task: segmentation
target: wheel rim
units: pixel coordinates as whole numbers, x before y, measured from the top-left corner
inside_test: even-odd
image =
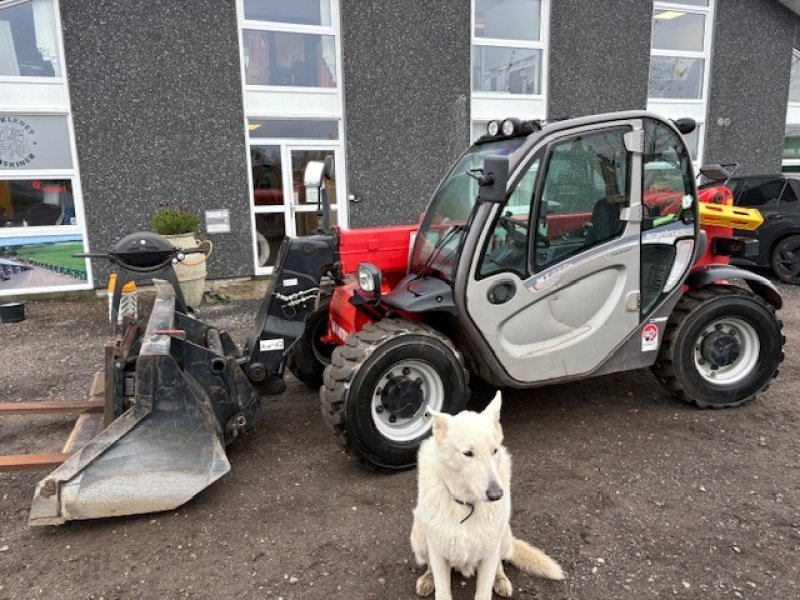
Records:
[[[704,328],[694,343],[694,361],[697,371],[704,380],[715,385],[729,385],[738,383],[747,377],[756,368],[760,351],[760,340],[754,327],[742,318],[726,317],[712,322]]]
[[[438,411],[442,410],[444,402],[444,384],[437,370],[429,363],[418,360],[405,360],[395,364],[382,374],[373,390],[371,402],[371,411],[373,422],[378,432],[387,439],[398,442],[409,442],[422,437],[431,427],[430,421],[424,417],[428,407]]]
[[[774,267],[778,275],[785,280],[794,280],[800,277],[800,240],[791,242],[785,242],[777,248],[774,261]]]

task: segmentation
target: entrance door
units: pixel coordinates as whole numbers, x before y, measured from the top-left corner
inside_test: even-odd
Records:
[[[562,133],[534,155],[506,205],[497,209],[498,215],[479,257],[473,264],[473,274],[467,290],[467,312],[513,380],[529,383],[584,374],[596,368],[639,324],[639,242],[641,183],[641,155],[626,150],[625,134],[643,128],[640,120],[583,128]]]
[[[340,199],[345,197],[343,177],[337,177],[339,167],[343,165],[340,146],[311,142],[295,143],[278,141],[274,143],[252,143],[250,147],[252,175],[254,214],[256,236],[256,274],[265,274],[270,272],[277,256],[278,249],[284,237],[313,235],[318,228],[317,205],[307,203],[303,179],[306,166],[310,161],[324,161],[326,157],[332,156],[334,161],[334,177],[325,184],[331,204],[331,225],[346,223],[346,215],[341,214]]]

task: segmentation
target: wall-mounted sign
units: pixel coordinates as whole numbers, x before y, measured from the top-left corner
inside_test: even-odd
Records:
[[[206,232],[209,233],[230,233],[230,217],[228,209],[205,210]]]
[[[13,171],[37,169],[69,169],[73,168],[69,138],[68,124],[66,115],[28,115],[0,113],[0,171]]]

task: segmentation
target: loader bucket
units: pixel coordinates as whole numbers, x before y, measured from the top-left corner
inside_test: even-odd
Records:
[[[66,521],[137,514],[176,509],[231,470],[224,450],[225,430],[220,414],[243,425],[243,414],[260,414],[260,404],[233,357],[225,357],[197,342],[198,333],[205,325],[176,311],[173,296],[158,296],[152,312],[135,359],[136,392],[133,403],[102,431],[37,485],[29,517],[30,525],[55,525]],[[106,382],[113,382],[113,373],[109,377],[107,364]],[[116,360],[117,369],[125,361]]]

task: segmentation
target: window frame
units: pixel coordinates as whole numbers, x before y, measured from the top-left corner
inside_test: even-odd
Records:
[[[331,0],[331,26],[295,24],[264,20],[246,19],[243,0],[239,0],[240,14],[239,24],[243,71],[242,83],[245,90],[280,92],[298,92],[314,94],[333,95],[342,93],[341,74],[341,43],[338,23],[339,5],[338,0]],[[331,87],[307,86],[295,86],[260,84],[250,84],[246,83],[245,50],[243,43],[245,31],[317,35],[334,37],[334,50],[336,62],[335,69],[336,84]]]
[[[0,75],[0,85],[7,83],[42,84],[51,84],[66,85],[66,66],[63,43],[60,13],[60,8],[58,0],[51,0],[54,6],[53,12],[55,32],[55,42],[59,50],[58,62],[59,66],[60,74],[52,77],[42,76],[28,76]],[[4,3],[0,8],[0,12],[4,9],[24,4],[31,0],[11,0]]]
[[[494,119],[514,116],[524,119],[544,119],[547,115],[547,101],[549,90],[549,53],[551,0],[541,0],[540,25],[539,41],[523,40],[513,40],[475,36],[475,26],[476,0],[470,0],[470,91],[472,101],[470,107],[470,141],[472,141],[472,123],[483,122]],[[483,47],[502,47],[535,50],[541,51],[540,77],[540,94],[515,94],[502,92],[474,90],[474,76],[473,49],[478,46]]]
[[[77,150],[65,60],[61,14],[59,0],[52,0],[55,23],[55,32],[62,76],[58,77],[0,77],[0,115],[36,115],[59,116],[66,118],[69,149],[71,155],[72,167],[68,169],[20,169],[0,171],[0,180],[43,180],[58,179],[70,181],[76,221],[75,225],[21,226],[0,228],[0,246],[4,239],[19,238],[37,238],[47,236],[75,236],[79,238],[85,253],[90,251],[85,208],[82,188],[79,156]],[[83,283],[14,288],[0,291],[0,299],[5,296],[28,295],[94,289],[93,261],[85,260],[87,279]],[[30,0],[14,0],[3,7],[24,3]]]

